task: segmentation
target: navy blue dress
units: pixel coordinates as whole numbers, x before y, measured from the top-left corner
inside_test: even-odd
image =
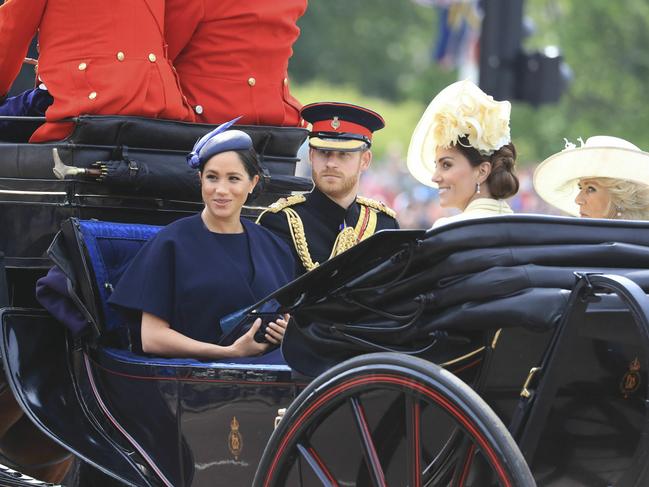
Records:
[[[110,304],[118,307],[152,314],[168,322],[173,329],[189,337],[205,342],[216,343],[221,335],[219,324],[220,318],[257,302],[293,279],[295,264],[290,250],[284,242],[269,231],[243,218],[244,234],[221,234],[210,232],[198,214],[177,221],[164,228],[140,250],[120,280],[109,300]]]

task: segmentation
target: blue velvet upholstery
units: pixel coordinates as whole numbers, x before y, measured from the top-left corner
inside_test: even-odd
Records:
[[[161,229],[161,227],[148,225],[104,222],[92,220],[88,221],[80,220],[79,225],[80,231],[90,259],[90,264],[94,272],[104,320],[102,324],[105,331],[116,331],[119,327],[124,325],[123,318],[112,308],[106,303],[115,286],[133,258],[142,246]]]
[[[252,364],[256,370],[281,371],[289,371],[291,370],[282,357],[280,349],[276,349],[266,354],[260,356],[231,359],[225,359],[221,361],[200,361],[195,359],[185,358],[175,358],[153,357],[134,353],[127,350],[123,350],[111,348],[103,348],[102,353],[114,360],[143,365],[147,365],[161,367],[185,367],[218,368],[233,369],[246,368]]]

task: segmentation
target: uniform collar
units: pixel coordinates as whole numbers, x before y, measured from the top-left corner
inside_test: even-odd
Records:
[[[327,196],[315,186],[314,188],[306,197],[307,202],[320,214],[324,222],[330,225],[340,226],[343,222],[348,226],[354,226],[357,220],[359,213],[358,203],[355,201],[347,208],[343,208]]]

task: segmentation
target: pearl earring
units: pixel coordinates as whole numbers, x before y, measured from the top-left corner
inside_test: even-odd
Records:
[[[480,194],[481,190],[480,192],[480,182],[476,182],[476,194]]]
[[[617,218],[621,218],[622,216],[622,209],[620,207],[616,207],[616,214]]]

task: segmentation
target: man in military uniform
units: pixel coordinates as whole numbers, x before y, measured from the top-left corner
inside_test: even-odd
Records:
[[[341,103],[316,103],[305,106],[301,112],[303,119],[312,124],[309,140],[309,155],[315,187],[311,193],[280,199],[260,215],[257,222],[271,230],[288,242],[297,257],[298,273],[301,274],[348,249],[382,229],[398,229],[394,211],[379,202],[357,195],[361,173],[368,169],[372,160],[371,145],[373,132],[384,127],[384,120],[375,112],[358,106]]]

